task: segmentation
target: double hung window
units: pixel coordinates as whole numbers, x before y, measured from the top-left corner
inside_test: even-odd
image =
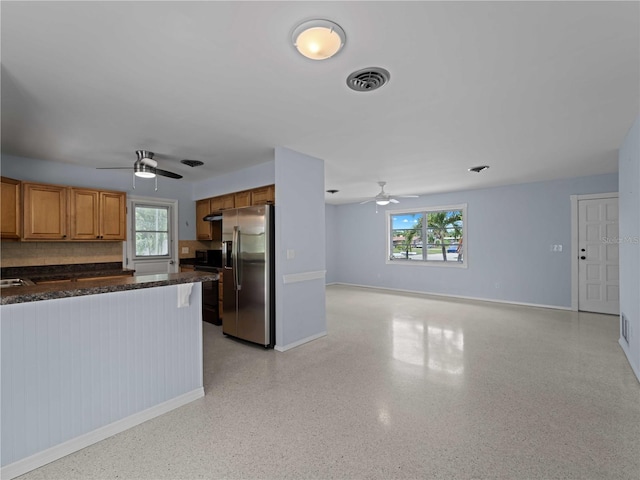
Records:
[[[387,236],[388,252],[387,263],[398,262],[426,265],[466,266],[467,261],[465,238],[466,204],[396,211],[387,211]]]
[[[165,206],[159,206],[135,204],[134,209],[135,216],[134,221],[135,247],[135,257],[138,258],[158,257],[169,256],[170,233],[169,228],[169,207]]]

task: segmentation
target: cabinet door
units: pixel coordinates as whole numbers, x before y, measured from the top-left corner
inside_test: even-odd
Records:
[[[1,232],[0,237],[4,239],[19,239],[21,235],[21,182],[16,180],[5,177],[1,177],[1,199],[0,210]]]
[[[27,183],[23,183],[23,214],[24,220],[23,225],[24,239],[41,240],[67,240],[67,235],[68,216],[67,205],[68,191],[67,187],[52,185]]]
[[[252,205],[275,204],[275,192],[274,185],[268,185],[268,186],[257,188],[252,190]]]
[[[70,188],[71,232],[71,239],[82,240],[94,240],[100,238],[99,217],[99,192],[92,190],[78,189]]]
[[[212,231],[211,222],[205,221],[202,218],[208,215],[213,211],[210,205],[210,199],[204,199],[196,202],[196,238],[199,240],[212,240]]]
[[[126,193],[122,192],[100,192],[100,235],[100,239],[105,240],[126,240]]]
[[[235,204],[234,194],[222,195],[224,196],[213,197],[211,200],[211,211],[217,212],[222,210],[234,208]]]
[[[251,191],[241,191],[243,192],[238,192],[234,194],[234,205],[236,209],[242,207],[251,206]]]

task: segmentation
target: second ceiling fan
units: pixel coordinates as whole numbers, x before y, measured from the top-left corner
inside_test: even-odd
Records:
[[[392,195],[385,192],[384,187],[387,183],[384,181],[379,181],[378,184],[381,188],[381,191],[374,197],[364,201],[360,204],[364,204],[375,201],[377,205],[383,206],[392,203],[396,204],[400,202],[396,198],[418,198],[418,195]]]

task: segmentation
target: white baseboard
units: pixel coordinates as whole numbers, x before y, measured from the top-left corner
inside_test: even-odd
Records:
[[[626,357],[631,368],[640,383],[640,371],[636,365],[632,362],[632,359],[625,340],[621,337],[620,337],[618,342],[622,349],[625,354]]]
[[[317,334],[310,336],[298,341],[282,346],[276,345],[274,348],[276,351],[283,352],[299,346],[325,336],[328,334],[324,331]]]
[[[182,395],[94,430],[5,466],[0,469],[0,479],[9,480],[61,458],[114,435],[182,406],[204,396],[203,386]]]
[[[400,289],[385,287],[336,282],[331,285],[342,285],[349,286],[372,289],[385,290],[403,293],[407,293],[425,295],[447,297],[447,298],[471,300],[497,303],[524,306],[543,308],[560,310],[571,311],[572,307],[568,307],[531,303],[519,302],[495,299],[447,294],[430,292]]]

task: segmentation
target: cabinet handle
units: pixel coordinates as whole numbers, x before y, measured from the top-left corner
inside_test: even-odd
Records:
[[[62,238],[66,238],[68,236],[66,235],[62,235]]]

